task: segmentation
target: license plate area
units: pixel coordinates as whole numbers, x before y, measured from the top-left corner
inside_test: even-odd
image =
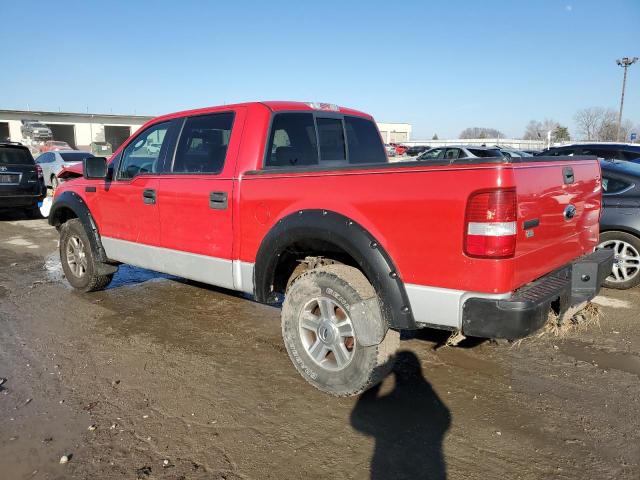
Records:
[[[5,185],[16,185],[20,183],[20,174],[12,173],[0,173],[0,184]]]

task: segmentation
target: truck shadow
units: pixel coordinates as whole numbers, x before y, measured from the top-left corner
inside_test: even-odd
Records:
[[[438,396],[423,375],[419,361],[415,354],[409,351],[400,351],[396,357],[396,363],[392,374],[395,378],[395,385],[391,393],[381,394],[380,384],[360,396],[351,414],[351,425],[357,430],[375,438],[375,446],[370,468],[372,480],[387,479],[420,479],[439,480],[446,479],[446,465],[443,455],[442,446],[444,437],[451,423],[450,411]]]

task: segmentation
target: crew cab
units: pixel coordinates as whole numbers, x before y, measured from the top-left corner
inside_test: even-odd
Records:
[[[82,166],[66,168],[58,175],[66,180],[57,190],[48,221],[60,230],[60,257],[70,285],[84,292],[105,288],[122,262],[253,295],[257,301],[282,306],[282,336],[292,362],[303,377],[314,386],[333,395],[356,395],[382,379],[390,368],[401,330],[435,327],[473,336],[515,339],[531,334],[544,324],[550,311],[562,312],[595,296],[612,266],[612,251],[597,250],[601,195],[600,167],[595,157],[515,158],[498,157],[442,159],[438,161],[389,163],[377,128],[370,114],[328,104],[285,102],[256,102],[180,112],[151,119],[109,158],[86,158]]]

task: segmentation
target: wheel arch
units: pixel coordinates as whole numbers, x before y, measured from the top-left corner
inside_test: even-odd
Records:
[[[278,296],[284,292],[288,278],[299,262],[309,255],[326,257],[359,268],[385,302],[380,302],[382,311],[390,326],[397,329],[414,329],[416,326],[403,282],[392,259],[376,239],[364,228],[356,222],[341,214],[326,210],[302,210],[280,219],[271,229],[263,239],[257,253],[254,271],[254,292],[257,300],[266,303],[275,303],[279,300]]]
[[[49,224],[59,229],[65,222],[73,218],[78,218],[82,224],[86,232],[97,260],[101,262],[107,262],[108,258],[102,245],[98,229],[94,221],[88,206],[81,196],[74,192],[70,191],[65,191],[56,197],[51,208],[48,220]]]

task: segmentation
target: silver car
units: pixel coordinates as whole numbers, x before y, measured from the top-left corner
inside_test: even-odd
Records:
[[[89,152],[74,150],[60,150],[58,151],[54,151],[46,152],[37,157],[35,161],[41,166],[43,173],[45,185],[54,189],[58,186],[59,180],[56,176],[63,166],[70,166],[81,162],[86,158],[94,156]]]
[[[451,161],[456,159],[471,158],[502,157],[504,156],[499,149],[494,147],[462,145],[452,145],[450,146],[433,148],[424,152],[417,157],[416,160],[421,161],[447,160]]]

